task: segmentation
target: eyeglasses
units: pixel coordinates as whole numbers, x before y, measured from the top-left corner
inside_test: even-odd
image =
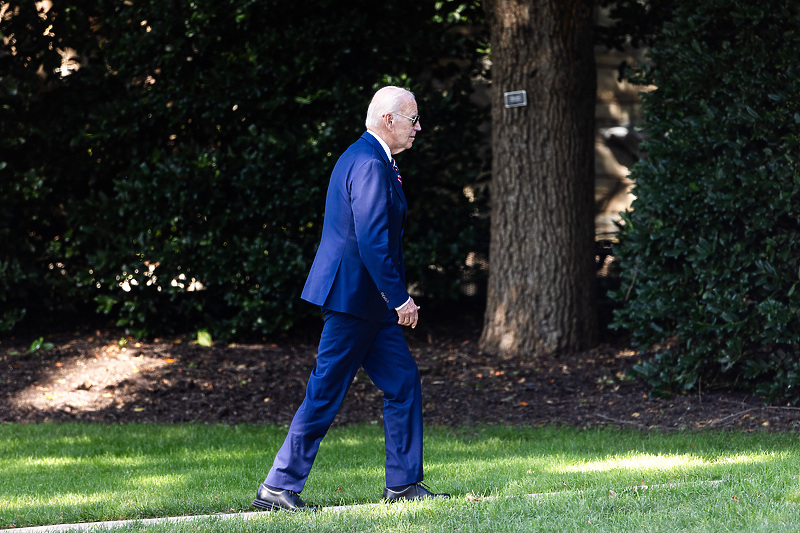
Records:
[[[417,114],[416,114],[412,116],[407,116],[402,114],[398,112],[395,112],[395,114],[408,119],[411,120],[412,126],[412,127],[416,125],[419,121],[421,117]]]

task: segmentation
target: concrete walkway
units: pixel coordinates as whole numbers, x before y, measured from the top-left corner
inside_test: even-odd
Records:
[[[249,520],[263,515],[267,512],[259,511],[255,512],[247,512],[173,517],[82,523],[41,526],[7,529],[1,529],[0,533],[50,533],[96,531],[102,529],[112,529],[131,525],[142,526],[177,523],[188,523],[205,520],[229,520],[234,519]],[[645,485],[628,487],[622,490],[643,490],[663,488],[673,488],[685,485],[702,485],[715,486],[722,483],[722,479],[698,482],[655,485],[649,486]],[[367,508],[386,505],[382,503],[374,503],[370,504],[362,504],[322,507],[317,512],[333,512]],[[565,492],[551,492],[522,495],[523,497],[536,498],[556,496]],[[463,499],[475,502],[496,500],[496,497],[479,497],[468,495]]]
[[[142,526],[178,523],[188,523],[205,520],[229,520],[234,519],[247,520],[266,515],[270,511],[254,511],[248,512],[185,516],[126,520],[99,522],[65,524],[5,529],[0,530],[0,533],[49,533],[95,531],[101,529],[112,529],[131,525]],[[371,504],[363,504],[323,507],[314,512],[329,512],[368,508],[383,505],[381,502]]]

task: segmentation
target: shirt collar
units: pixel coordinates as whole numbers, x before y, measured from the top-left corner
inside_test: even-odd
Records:
[[[368,129],[367,128],[367,132],[371,134],[372,136],[376,138],[383,148],[390,162],[393,160],[390,149],[383,139],[382,139],[374,132]]]

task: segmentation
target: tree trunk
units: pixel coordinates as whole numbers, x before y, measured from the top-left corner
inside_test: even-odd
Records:
[[[596,325],[594,275],[594,118],[596,94],[596,74],[592,36],[593,0],[483,0],[491,28],[493,155],[490,267],[486,312],[480,344],[486,352],[498,354],[557,354],[592,346],[596,340]],[[505,108],[504,92],[526,90],[527,106]]]

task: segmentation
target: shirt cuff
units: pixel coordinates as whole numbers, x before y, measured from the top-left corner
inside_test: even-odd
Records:
[[[412,297],[408,296],[410,297],[400,306],[395,308],[396,311],[398,311],[406,305],[412,300]]]

